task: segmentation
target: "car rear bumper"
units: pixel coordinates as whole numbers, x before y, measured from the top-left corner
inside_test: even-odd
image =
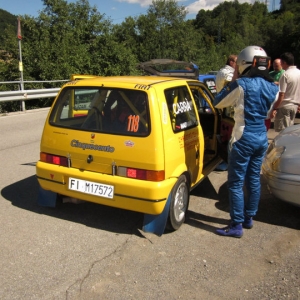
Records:
[[[177,178],[172,178],[157,182],[146,181],[98,173],[71,168],[63,167],[38,161],[36,167],[36,173],[39,184],[44,189],[66,196],[82,200],[118,208],[150,214],[160,214],[163,210],[166,204],[167,198],[176,182]],[[96,183],[110,185],[114,186],[114,197],[111,199],[70,190],[68,186],[68,182],[70,177],[78,179],[91,181]]]

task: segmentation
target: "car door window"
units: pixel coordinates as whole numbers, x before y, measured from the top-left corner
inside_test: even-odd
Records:
[[[176,87],[169,89],[165,90],[165,95],[168,107],[169,115],[171,120],[172,128],[174,132],[179,132],[183,130],[197,126],[198,122],[191,96],[186,86]]]

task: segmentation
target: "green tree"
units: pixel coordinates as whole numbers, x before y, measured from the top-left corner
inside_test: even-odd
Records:
[[[126,20],[125,25],[127,32],[124,36],[128,37],[131,32],[136,39],[132,43],[136,50],[134,52],[139,61],[145,61],[156,58],[168,58],[182,60],[196,60],[199,52],[197,45],[200,35],[194,28],[192,23],[185,20],[187,12],[183,6],[179,6],[175,0],[158,0],[157,1],[153,1],[148,10],[146,15],[142,15],[135,19],[136,24],[133,24],[132,20]]]
[[[68,79],[72,73],[86,73],[100,75],[111,75],[128,74],[136,63],[130,49],[116,40],[112,33],[112,26],[111,21],[99,13],[95,7],[90,7],[88,0],[81,0],[69,3],[63,0],[44,0],[45,7],[37,18],[25,16],[22,21],[22,25],[26,34],[23,35],[22,48],[24,67],[24,77],[39,80],[62,79]],[[7,46],[14,59],[16,57],[12,45]]]
[[[22,16],[22,54],[24,69],[24,80],[41,80],[45,81],[54,80],[69,79],[71,74],[78,73],[84,74],[107,75],[123,75],[132,73],[136,65],[136,61],[130,49],[117,41],[112,33],[112,26],[111,21],[99,13],[95,7],[90,7],[88,0],[81,0],[69,3],[63,0],[44,0],[45,7],[36,19],[29,16]],[[0,59],[3,58],[3,64],[0,64],[0,73],[4,80],[19,80],[18,64],[19,58],[17,43],[16,31],[10,26],[6,31],[5,36],[4,51],[0,55]],[[43,83],[43,87],[51,87],[60,86],[62,83],[50,84]],[[30,85],[27,84],[26,88],[41,88],[40,84]],[[30,104],[37,105],[36,101],[30,101]],[[42,103],[46,103],[43,99]]]
[[[194,20],[186,20],[187,11],[174,0],[154,0],[145,14],[138,17],[128,17],[120,24],[114,24],[94,7],[90,6],[88,0],[80,0],[76,2],[63,0],[43,0],[44,8],[36,19],[29,16],[21,16],[22,34],[22,53],[25,80],[44,80],[67,79],[74,73],[102,75],[130,75],[137,74],[136,66],[138,62],[159,58],[169,58],[179,60],[192,61],[199,66],[201,73],[213,70],[218,70],[225,62],[228,55],[232,53],[238,54],[244,47],[255,44],[263,47],[273,59],[288,50],[294,54],[296,64],[300,62],[300,1],[282,0],[280,10],[268,12],[265,4],[255,0],[254,4],[240,3],[236,0],[223,2],[210,11],[200,10]],[[2,42],[0,47],[0,80],[5,81],[19,80],[20,74],[18,67],[19,59],[18,41],[16,35],[17,21],[16,17],[0,9],[0,38]],[[25,86],[30,88],[52,87],[62,85],[35,84]],[[1,85],[0,89],[19,89],[18,85]]]
[[[0,8],[0,50],[3,50],[2,45],[4,41],[5,36],[3,33],[6,29],[6,28],[10,26],[15,26],[13,27],[17,28],[17,17]]]

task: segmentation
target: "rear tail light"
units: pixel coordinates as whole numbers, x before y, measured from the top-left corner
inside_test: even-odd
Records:
[[[165,173],[163,170],[159,171],[155,171],[139,169],[122,167],[118,167],[117,175],[124,177],[142,180],[153,181],[163,181],[165,178]]]
[[[156,181],[154,182],[163,181],[165,178],[165,171],[161,170],[162,171],[156,171],[140,169],[133,168],[119,167],[117,169],[117,175],[119,176],[136,179],[150,181]],[[48,163],[62,166],[69,167],[70,165],[68,157],[59,156],[41,152],[40,155],[40,161]]]
[[[69,158],[61,156],[49,154],[41,152],[40,155],[40,161],[52,164],[68,167],[69,166],[68,159]]]

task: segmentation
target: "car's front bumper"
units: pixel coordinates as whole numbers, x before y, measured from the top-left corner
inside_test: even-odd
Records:
[[[267,163],[265,161],[262,166],[262,172],[267,181],[267,183],[272,194],[276,197],[282,200],[298,206],[300,206],[300,199],[299,195],[300,189],[300,175],[281,173],[273,170],[269,168]]]

